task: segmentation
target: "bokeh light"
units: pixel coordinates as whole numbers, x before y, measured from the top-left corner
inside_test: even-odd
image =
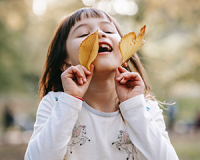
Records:
[[[94,1],[96,0],[82,0],[83,4],[86,6],[91,6],[91,7],[99,9],[104,11],[112,15],[117,14],[115,13],[122,15],[131,15],[129,16],[136,14],[138,11],[138,6],[134,1],[130,0],[101,0],[97,2]]]
[[[47,1],[45,0],[34,0],[33,3],[33,7],[32,5],[33,12],[37,15],[42,15],[46,12],[47,6]]]
[[[83,4],[87,6],[92,6],[95,2],[95,0],[82,0]]]

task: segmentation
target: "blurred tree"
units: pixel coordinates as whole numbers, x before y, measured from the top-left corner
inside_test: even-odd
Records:
[[[168,97],[176,95],[177,90],[183,88],[186,93],[188,92],[185,84],[191,84],[191,79],[198,88],[200,86],[199,82],[200,76],[200,44],[199,40],[200,34],[200,26],[199,22],[200,12],[200,1],[196,0],[159,0],[135,0],[138,6],[138,13],[132,16],[115,14],[113,15],[119,22],[122,25],[124,33],[134,31],[138,34],[141,27],[146,23],[147,27],[145,38],[147,40],[145,46],[138,52],[147,70],[154,92],[161,97]],[[1,0],[0,3],[0,88],[0,92],[10,91],[37,92],[37,84],[44,64],[49,43],[55,29],[58,24],[63,17],[84,6],[81,0],[47,0],[46,9],[44,14],[38,15],[32,11],[33,4],[35,0]],[[96,8],[99,2],[104,0],[95,0]],[[111,3],[116,0],[110,0]]]
[[[21,39],[23,38],[23,31],[24,25],[22,16],[23,16],[25,11],[24,10],[23,5],[18,6],[20,5],[15,1],[1,1],[0,4],[0,58],[0,84],[1,92],[9,91],[14,89],[15,90],[22,90],[23,86],[22,84],[23,82],[20,76],[24,71],[24,64],[25,60],[23,56],[21,54],[23,51],[22,47],[20,43],[22,43]]]
[[[186,1],[188,0],[163,0],[159,1],[155,0],[147,1],[149,0],[143,0],[141,1],[137,0],[140,10],[138,14],[132,17],[136,22],[137,26],[143,23],[147,24],[147,30],[146,37],[147,41],[145,46],[141,49],[141,55],[149,74],[150,80],[152,84],[154,90],[158,95],[169,98],[173,96],[179,96],[176,94],[177,90],[183,90],[181,95],[190,96],[200,96],[200,92],[196,93],[196,95],[192,94],[187,90],[192,90],[191,86],[186,89],[185,84],[196,84],[196,87],[199,88],[200,84],[200,69],[200,42],[199,40],[200,36],[200,32],[199,28],[200,24],[200,1],[196,0]],[[177,86],[181,83],[184,85],[179,85],[179,89]],[[160,85],[157,85],[159,81]]]
[[[44,15],[38,16],[32,12],[32,6],[34,1],[22,0],[1,0],[0,3],[0,92],[4,93],[7,92],[37,92],[39,78],[45,61],[46,53],[48,48],[48,44],[58,23],[64,15],[67,15],[79,7],[83,7],[83,4],[77,5],[79,1],[50,1],[46,12]]]

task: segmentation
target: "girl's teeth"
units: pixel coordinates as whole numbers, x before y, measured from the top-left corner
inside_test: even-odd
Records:
[[[104,48],[108,48],[106,49],[111,50],[110,46],[106,44],[102,44],[98,47]]]

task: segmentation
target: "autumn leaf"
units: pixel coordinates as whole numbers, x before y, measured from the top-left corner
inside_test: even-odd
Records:
[[[96,57],[98,53],[99,46],[98,37],[98,29],[96,32],[88,36],[81,44],[79,48],[79,55],[78,57],[81,65],[85,67],[89,70],[90,70],[90,65],[94,60]]]
[[[143,40],[145,32],[146,26],[146,25],[142,27],[138,36],[137,38],[135,32],[131,32],[127,34],[123,37],[119,43],[119,48],[123,58],[123,62],[125,62],[135,53],[144,45],[145,41]]]

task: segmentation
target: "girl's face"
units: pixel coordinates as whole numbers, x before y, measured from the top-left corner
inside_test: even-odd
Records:
[[[93,63],[95,67],[95,70],[114,70],[119,66],[120,66],[122,62],[122,58],[118,45],[121,38],[116,28],[112,22],[104,15],[102,18],[86,18],[82,17],[81,21],[76,22],[74,26],[71,29],[69,33],[68,38],[66,42],[66,46],[68,55],[68,62],[72,65],[76,65],[80,64],[78,57],[79,51],[79,47],[83,40],[89,35],[93,33],[98,29],[99,41],[99,52],[96,58]]]

